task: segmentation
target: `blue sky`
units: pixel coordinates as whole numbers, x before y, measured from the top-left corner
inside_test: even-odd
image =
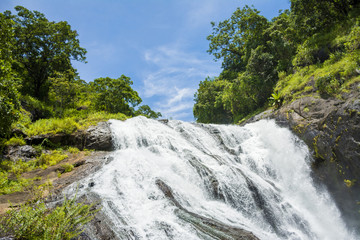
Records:
[[[236,8],[246,5],[253,5],[268,19],[278,15],[279,10],[289,8],[289,0],[256,0],[252,1],[228,0],[68,0],[0,0],[0,11],[10,10],[14,13],[14,7],[20,5],[32,10],[40,11],[51,21],[67,21],[78,32],[81,46],[87,49],[87,64],[74,62],[74,66],[78,69],[80,77],[88,82],[100,77],[109,77],[116,78],[124,74],[132,79],[134,83],[133,87],[139,94],[143,100],[143,104],[149,105],[153,110],[160,111],[164,118],[170,118],[190,121],[194,120],[192,113],[194,94],[200,82],[208,76],[217,76],[221,71],[221,62],[215,62],[212,56],[206,52],[209,42],[205,39],[212,31],[210,21],[218,22],[229,18]]]

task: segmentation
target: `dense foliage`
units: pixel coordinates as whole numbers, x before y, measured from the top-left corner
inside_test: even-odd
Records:
[[[112,113],[122,112],[128,115],[132,115],[134,111],[133,107],[134,107],[141,103],[141,99],[138,95],[138,93],[131,88],[132,82],[129,77],[122,75],[121,77],[116,79],[106,78],[99,78],[94,80],[91,85],[96,95],[95,104],[96,109],[101,111],[102,110]]]
[[[14,47],[12,53],[14,59],[13,68],[21,79],[22,83],[21,92],[24,94],[28,94],[38,99],[43,100],[47,99],[50,85],[49,78],[54,75],[56,71],[61,72],[72,70],[71,60],[85,61],[86,50],[80,47],[77,32],[71,29],[70,25],[66,22],[51,22],[41,13],[37,11],[32,11],[20,6],[16,6],[17,15],[11,15],[11,11],[6,11],[5,14],[8,18],[13,20],[14,36]]]
[[[291,86],[291,91],[302,91],[311,76],[316,78],[314,89],[322,94],[335,95],[349,85],[343,83],[358,81],[356,69],[360,66],[358,58],[360,43],[360,17],[359,2],[350,0],[328,1],[329,0],[319,1],[291,0],[291,9],[283,11],[270,21],[261,15],[259,11],[252,7],[246,6],[242,9],[238,8],[230,18],[218,23],[211,22],[213,33],[207,37],[209,41],[209,48],[208,52],[214,56],[216,60],[222,60],[222,71],[218,78],[202,80],[195,96],[194,115],[198,122],[210,123],[208,122],[220,123],[237,122],[246,116],[267,105],[270,99],[275,107],[278,107],[282,100],[291,98],[292,92],[285,92],[283,87],[288,86],[291,79],[300,77],[298,73],[302,72],[301,77],[305,75],[309,76],[301,85]],[[327,75],[321,73],[326,69],[331,69],[335,66],[338,71]],[[339,62],[345,64],[341,69],[337,67]],[[319,75],[314,75],[314,71]]]
[[[17,120],[18,116],[18,111],[20,107],[18,89],[17,91],[18,82],[15,78],[11,67],[12,61],[12,56],[11,51],[14,45],[13,38],[13,30],[12,26],[13,22],[0,13],[0,138],[9,136],[11,129],[11,123]]]

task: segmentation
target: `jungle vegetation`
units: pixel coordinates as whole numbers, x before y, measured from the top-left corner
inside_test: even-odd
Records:
[[[209,45],[208,53],[214,56],[215,61],[222,61],[222,71],[219,76],[201,81],[195,95],[194,116],[198,122],[207,123],[237,123],[244,118],[268,107],[269,103],[275,107],[279,107],[282,101],[290,101],[302,92],[318,92],[323,97],[339,97],[342,91],[346,91],[353,84],[360,81],[360,5],[357,1],[349,0],[324,1],[306,0],[290,0],[291,5],[289,10],[280,11],[279,15],[270,20],[261,15],[259,11],[253,7],[246,6],[238,9],[227,19],[218,23],[212,22],[212,32],[207,38]]]

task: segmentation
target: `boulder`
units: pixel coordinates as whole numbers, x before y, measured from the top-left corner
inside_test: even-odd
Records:
[[[28,145],[23,145],[25,146],[9,146],[8,148],[6,157],[14,161],[21,159],[24,161],[28,161],[37,156],[37,151],[32,146]]]
[[[85,131],[84,136],[84,148],[89,149],[101,150],[106,151],[112,150],[115,148],[113,147],[112,134],[108,122],[99,122],[96,126],[92,126]]]

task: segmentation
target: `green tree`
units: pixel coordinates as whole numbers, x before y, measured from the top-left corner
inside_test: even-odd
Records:
[[[77,104],[77,103],[80,98],[80,92],[82,88],[83,83],[78,78],[74,72],[70,70],[63,73],[55,73],[54,76],[49,78],[50,83],[49,92],[49,98],[54,104],[57,113],[61,118],[63,111],[67,108],[74,108]]]
[[[226,85],[221,95],[224,107],[226,110],[231,112],[233,117],[234,122],[237,122],[253,111],[259,107],[257,92],[252,89],[252,84],[248,83],[253,81],[252,76],[245,72],[241,74],[238,74],[238,77],[230,83]]]
[[[347,19],[350,11],[354,8],[359,5],[358,1],[354,0],[291,0],[291,13],[294,20],[295,27],[299,29],[297,32],[302,39],[309,37],[315,33],[322,31],[343,20]]]
[[[270,53],[274,56],[274,61],[276,61],[276,70],[279,72],[283,71],[288,72],[292,67],[292,59],[296,52],[297,47],[300,41],[297,37],[297,32],[293,25],[293,21],[289,10],[284,10],[286,11],[280,13],[279,16],[273,18],[269,27],[265,31],[265,35],[269,35],[270,40],[266,42],[267,50]]]
[[[162,116],[163,115],[159,112],[156,112],[151,109],[148,105],[144,105],[140,106],[135,112],[135,115],[142,115],[147,117],[150,118],[156,119]]]
[[[131,86],[133,83],[130,78],[125,76],[126,75],[121,75],[121,77],[116,79],[108,78],[110,77],[96,79],[92,82],[90,84],[93,90],[96,95],[96,98],[94,103],[97,110],[103,110],[112,113],[117,113],[121,112],[127,115],[133,115],[134,111],[133,107],[137,106],[142,101],[137,92],[132,89]]]
[[[260,12],[254,8],[246,6],[242,9],[238,8],[232,15],[230,19],[220,22],[216,25],[213,21],[211,24],[213,29],[213,33],[206,38],[210,41],[208,52],[214,55],[216,61],[217,60],[223,58],[223,62],[222,66],[224,70],[230,70],[238,72],[245,70],[249,58],[251,54],[251,50],[256,48],[257,46],[265,44],[267,40],[264,31],[269,27],[269,23],[267,19],[259,14]]]
[[[273,55],[265,51],[265,47],[261,46],[256,47],[258,48],[252,50],[246,69],[246,80],[243,80],[249,87],[250,94],[254,95],[258,106],[261,107],[265,103],[272,92],[274,86],[278,79],[276,69],[276,62]]]
[[[18,110],[20,109],[19,96],[17,89],[18,85],[17,81],[14,77],[11,67],[12,61],[12,55],[11,51],[13,47],[13,36],[12,21],[6,18],[4,14],[0,13],[0,137],[8,137],[10,133],[11,129],[11,124],[18,119]]]
[[[57,72],[62,73],[70,70],[75,72],[71,64],[71,60],[85,61],[86,50],[80,47],[77,32],[71,29],[71,27],[66,21],[56,22],[51,22],[41,13],[37,11],[31,11],[21,6],[14,7],[18,15],[11,15],[11,11],[6,11],[5,15],[14,21],[14,31],[15,41],[13,53],[14,60],[13,68],[22,80],[22,84],[21,93],[28,94],[41,100],[47,99],[50,85],[49,77],[54,77]]]
[[[224,90],[228,84],[228,82],[223,80],[206,78],[205,80],[200,82],[198,90],[195,94],[194,99],[195,103],[193,109],[193,113],[195,118],[197,122],[208,123],[228,123],[232,122],[232,115],[230,111],[224,108],[224,104],[222,96]]]

